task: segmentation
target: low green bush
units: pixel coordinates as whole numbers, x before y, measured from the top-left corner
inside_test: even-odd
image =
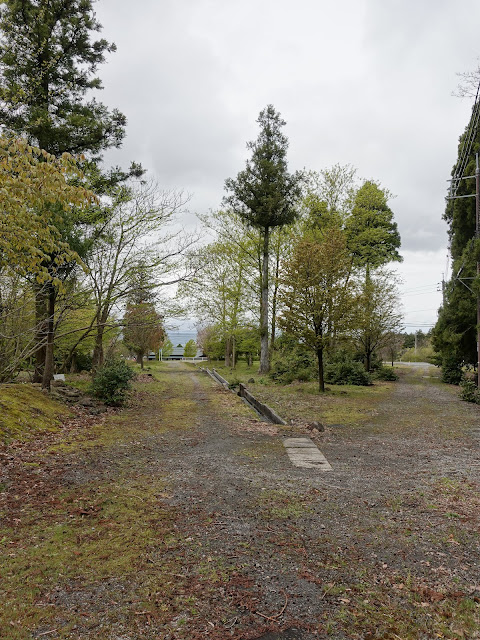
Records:
[[[449,384],[453,384],[458,385],[462,381],[463,377],[462,363],[454,356],[445,356],[442,361],[442,366],[441,364],[442,372],[442,381]]]
[[[312,352],[308,350],[305,346],[296,342],[296,340],[283,336],[276,341],[276,347],[272,355],[270,378],[282,384],[290,384],[296,380],[303,381],[308,381],[316,379],[316,361]]]
[[[461,389],[460,396],[464,401],[480,404],[480,391],[473,380],[464,379],[460,384]]]
[[[121,406],[125,404],[129,392],[131,388],[130,382],[136,375],[132,368],[123,360],[115,359],[106,362],[104,366],[97,371],[93,379],[92,387],[94,395],[101,399],[109,406]]]
[[[395,381],[399,379],[399,378],[395,371],[393,367],[388,367],[382,366],[377,369],[374,375],[374,379],[385,381]]]
[[[370,374],[366,372],[364,366],[359,362],[345,357],[341,357],[325,366],[324,375],[326,383],[341,385],[345,384],[361,386],[367,386],[372,383]]]

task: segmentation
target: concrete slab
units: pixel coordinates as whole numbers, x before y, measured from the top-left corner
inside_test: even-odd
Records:
[[[314,442],[309,438],[286,438],[283,442],[290,460],[295,467],[302,468],[316,469],[320,471],[331,471],[332,468],[321,451],[316,446]]]
[[[304,447],[316,448],[315,444],[310,438],[304,437],[306,438],[285,438],[283,442],[286,448],[306,448]]]

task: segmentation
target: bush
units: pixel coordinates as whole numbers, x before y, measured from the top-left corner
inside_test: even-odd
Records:
[[[371,384],[371,377],[362,364],[347,357],[341,357],[341,358],[326,365],[324,373],[325,375],[325,381],[332,384],[342,385],[347,384],[361,386],[367,386]]]
[[[453,384],[458,385],[463,378],[462,363],[454,356],[445,356],[442,361],[442,381],[449,384]]]
[[[131,387],[130,380],[135,377],[135,373],[131,367],[123,360],[114,359],[106,362],[104,366],[96,372],[93,381],[93,389],[94,395],[103,400],[107,405],[114,406],[122,406],[125,402]]]
[[[398,380],[398,376],[394,371],[393,367],[385,367],[383,366],[378,368],[374,375],[375,379],[385,381],[394,381]]]
[[[271,365],[270,377],[277,382],[284,384],[289,384],[296,380],[303,381],[309,381],[316,378],[316,361],[314,355],[303,345],[298,343],[294,339],[283,336],[276,341],[276,348],[273,354]]]
[[[480,392],[474,381],[466,379],[460,383],[461,389],[460,397],[465,401],[480,404]]]

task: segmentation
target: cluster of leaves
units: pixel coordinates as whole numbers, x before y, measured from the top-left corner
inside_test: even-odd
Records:
[[[463,378],[463,374],[462,361],[457,354],[447,351],[444,355],[441,361],[442,373],[442,380],[444,383],[459,385]]]
[[[282,384],[289,384],[295,380],[302,381],[307,381],[315,379],[316,375],[316,370],[314,356],[310,349],[291,336],[283,335],[277,340],[272,358],[272,364],[270,374],[269,374],[272,379]]]
[[[398,376],[393,368],[394,367],[387,367],[381,366],[376,370],[374,375],[375,379],[385,381],[394,381],[398,380]]]
[[[460,382],[461,391],[459,396],[465,401],[477,404],[480,404],[480,392],[474,380],[469,379],[465,379]]]
[[[64,217],[72,213],[73,208],[88,208],[95,199],[93,193],[80,186],[73,186],[69,181],[72,176],[79,175],[79,170],[73,158],[66,153],[58,158],[37,147],[29,145],[26,140],[3,135],[0,139],[0,180],[2,187],[0,194],[0,268],[14,264],[18,272],[31,275],[40,283],[51,280],[60,285],[56,270],[67,262],[81,262],[78,254],[63,240],[59,231]],[[53,261],[54,269],[47,267]]]
[[[109,406],[123,406],[128,398],[128,394],[131,389],[131,380],[135,377],[135,373],[131,367],[123,360],[119,359],[106,360],[105,365],[98,370],[93,378],[92,387],[94,395],[102,400]]]
[[[367,372],[361,362],[354,360],[348,353],[340,352],[325,366],[325,378],[327,383],[342,385],[348,384],[358,386],[369,386],[372,382],[371,375]]]

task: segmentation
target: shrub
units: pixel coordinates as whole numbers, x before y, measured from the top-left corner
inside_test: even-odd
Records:
[[[366,372],[362,364],[347,357],[341,357],[341,358],[326,365],[325,368],[325,381],[332,384],[342,385],[347,384],[361,386],[366,386],[371,384],[371,378],[370,373]]]
[[[463,377],[462,364],[455,356],[445,356],[442,361],[442,381],[446,383],[458,385],[461,381]]]
[[[96,372],[92,384],[94,395],[103,400],[107,405],[114,406],[122,406],[125,402],[131,387],[130,380],[135,377],[135,373],[131,367],[123,360],[115,359],[106,362],[104,366]]]
[[[289,384],[295,380],[304,381],[309,381],[316,378],[316,367],[314,355],[303,345],[298,343],[294,339],[290,339],[283,335],[276,343],[276,348],[273,354],[271,365],[270,377],[274,380],[282,384]]]
[[[480,404],[480,392],[476,385],[474,381],[466,379],[460,383],[461,389],[460,396],[464,401]]]
[[[378,368],[374,375],[375,379],[385,381],[394,381],[398,380],[398,376],[394,371],[393,367],[385,367],[383,366]]]

